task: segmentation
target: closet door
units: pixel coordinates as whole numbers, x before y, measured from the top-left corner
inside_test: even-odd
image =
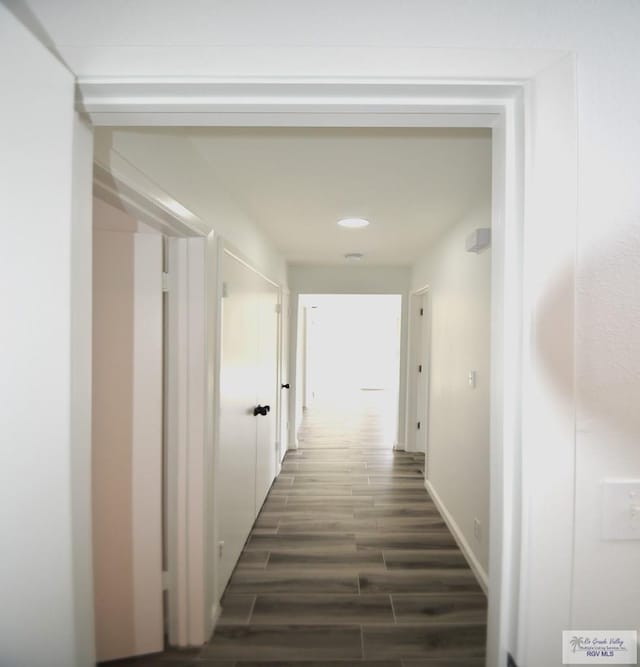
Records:
[[[223,261],[222,337],[220,391],[220,426],[218,484],[217,500],[220,520],[219,540],[223,542],[219,564],[219,589],[224,590],[255,518],[256,417],[252,414],[256,403],[256,373],[259,337],[256,316],[259,291],[258,276],[226,252]]]
[[[223,259],[223,280],[220,397],[220,431],[217,485],[217,502],[219,521],[219,540],[223,542],[219,559],[219,590],[223,590],[229,579],[261,505],[275,475],[275,445],[277,358],[277,288],[231,254],[225,252]],[[253,414],[258,405],[271,407],[267,415]]]
[[[278,288],[263,279],[257,313],[259,332],[258,359],[256,385],[259,405],[271,407],[268,414],[256,417],[257,436],[256,447],[256,516],[276,475],[277,388],[278,366]]]

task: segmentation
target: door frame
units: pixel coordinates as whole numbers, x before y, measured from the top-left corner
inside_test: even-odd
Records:
[[[428,479],[428,448],[429,440],[428,431],[430,414],[429,401],[431,358],[430,345],[431,329],[431,320],[430,307],[422,316],[418,312],[421,303],[424,308],[425,296],[430,300],[430,287],[427,285],[411,292],[409,298],[407,369],[406,381],[407,385],[406,438],[407,451],[425,451],[425,479]],[[421,408],[418,401],[420,394],[420,383],[424,385],[424,404]],[[416,367],[421,361],[423,366],[422,373],[416,373]],[[416,426],[420,420],[422,434],[419,435]],[[425,354],[425,342],[429,348]],[[422,441],[424,447],[419,446]]]
[[[207,384],[209,315],[211,294],[208,275],[213,267],[207,259],[215,240],[213,230],[184,206],[153,183],[114,150],[110,149],[107,164],[95,159],[93,170],[93,195],[116,207],[168,237],[168,274],[162,288],[169,293],[166,331],[168,339],[165,345],[167,382],[166,411],[166,458],[167,474],[165,526],[169,568],[163,575],[163,588],[168,594],[166,619],[170,643],[179,646],[197,645],[206,641],[209,630],[205,615],[207,583],[206,470],[210,468],[207,442],[211,441],[213,418],[212,388]]]
[[[567,353],[562,371],[574,379],[574,326],[577,175],[576,86],[574,56],[568,52],[525,51],[516,60],[510,50],[476,53],[472,48],[463,52],[437,50],[437,58],[425,58],[423,78],[407,78],[401,74],[376,79],[353,76],[338,79],[302,78],[153,79],[79,79],[78,110],[87,114],[95,125],[128,126],[205,125],[214,126],[491,127],[493,139],[492,227],[493,231],[491,417],[491,539],[487,666],[502,667],[509,652],[521,664],[552,664],[557,658],[558,630],[570,627],[572,590],[575,446],[575,390],[572,382],[560,400],[541,350],[541,337],[555,340]],[[554,320],[543,320],[543,303],[550,290],[559,296],[562,306]],[[537,482],[545,477],[545,498],[539,498]],[[505,62],[510,63],[510,76],[504,77]]]

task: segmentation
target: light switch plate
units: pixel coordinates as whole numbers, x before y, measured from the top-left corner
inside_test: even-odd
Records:
[[[640,540],[640,480],[616,479],[605,479],[602,484],[602,540]]]

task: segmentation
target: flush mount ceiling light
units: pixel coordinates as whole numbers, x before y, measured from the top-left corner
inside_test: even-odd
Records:
[[[352,217],[350,218],[345,218],[341,219],[336,223],[341,227],[354,229],[366,227],[370,224],[369,221],[363,218],[358,218]]]
[[[363,258],[363,254],[361,253],[348,253],[344,255],[344,258],[348,261],[359,261]]]

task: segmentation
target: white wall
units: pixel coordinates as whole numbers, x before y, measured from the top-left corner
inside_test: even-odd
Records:
[[[300,313],[298,301],[299,294],[402,294],[401,328],[400,378],[404,378],[406,373],[408,313],[408,299],[411,276],[411,267],[339,266],[306,266],[290,265],[288,271],[288,280],[291,293],[291,307],[290,340],[299,340],[298,318]],[[297,398],[299,388],[293,384],[289,404],[291,412],[296,415],[296,423],[299,417],[300,403]],[[401,381],[398,402],[398,415],[404,415],[406,400],[406,384]],[[396,444],[400,449],[405,447],[405,423],[403,419],[399,419]],[[292,347],[289,358],[290,364],[290,377],[296,378],[299,360]],[[295,432],[290,437],[290,445],[295,446]]]
[[[429,415],[428,425],[427,478],[449,513],[486,574],[489,562],[489,458],[491,277],[491,255],[490,248],[478,254],[465,252],[465,239],[475,228],[491,226],[490,206],[483,204],[467,214],[464,219],[451,228],[413,268],[412,287],[417,290],[428,284],[431,301],[430,322],[424,321],[425,326],[431,326]],[[476,371],[476,388],[470,388],[467,379],[471,370]],[[474,537],[474,518],[481,521],[481,538]]]
[[[0,247],[0,297],[3,316],[0,331],[0,367],[2,371],[0,406],[0,524],[3,530],[0,563],[0,664],[16,667],[87,667],[94,664],[90,528],[90,492],[91,240],[91,133],[74,114],[74,77],[0,5],[0,146],[0,217],[3,232]]]
[[[288,269],[288,274],[290,289],[302,294],[401,294],[408,293],[410,280],[411,270],[408,266],[393,267],[381,266],[312,266],[290,265]]]
[[[285,261],[273,244],[259,228],[249,214],[236,203],[229,193],[225,191],[211,178],[208,164],[179,131],[164,131],[160,129],[139,129],[110,130],[105,128],[96,130],[96,159],[108,166],[112,150],[126,159],[167,193],[198,216],[216,232],[236,248],[257,268],[274,281],[286,286],[287,275]]]

